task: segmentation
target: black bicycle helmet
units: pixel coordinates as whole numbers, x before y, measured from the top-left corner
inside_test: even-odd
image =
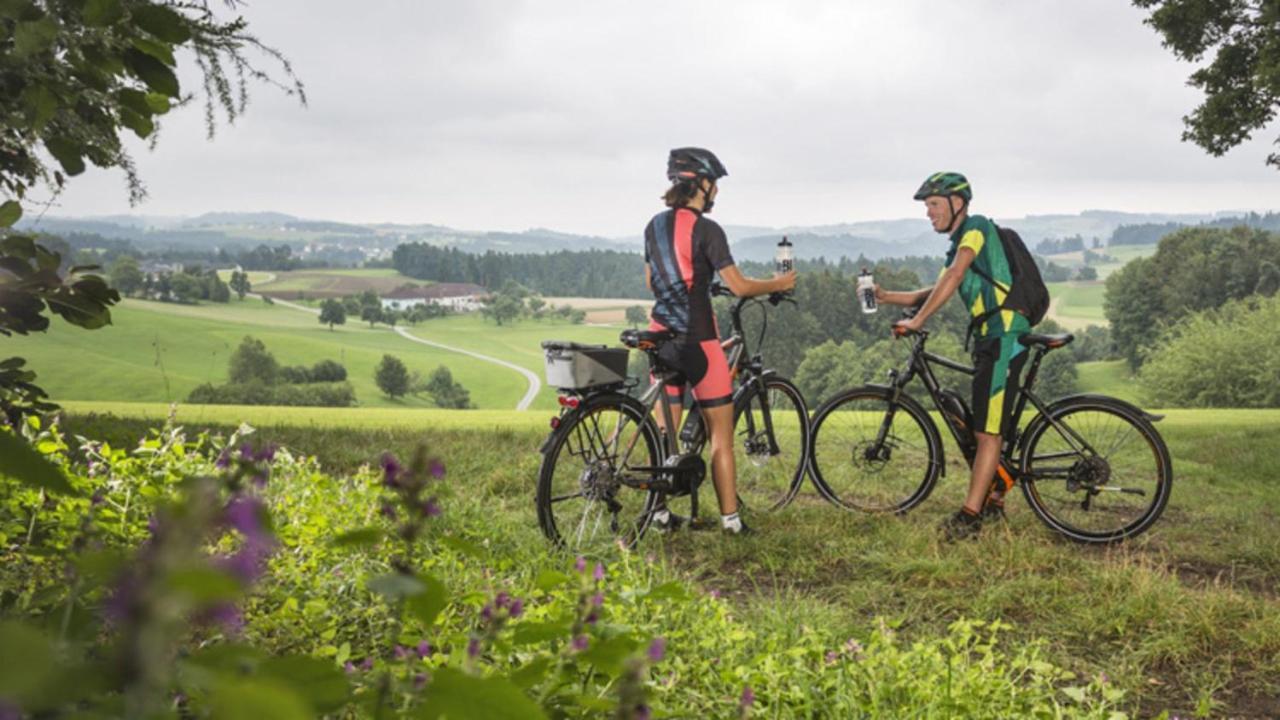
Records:
[[[670,181],[675,182],[704,177],[714,182],[728,174],[724,166],[712,152],[703,148],[691,147],[672,149],[669,155],[667,167],[667,176]]]

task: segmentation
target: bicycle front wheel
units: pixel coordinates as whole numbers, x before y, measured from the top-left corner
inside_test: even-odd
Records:
[[[1166,445],[1156,429],[1136,408],[1112,398],[1071,398],[1052,405],[1045,415],[1035,418],[1027,430],[1022,462],[1022,490],[1034,513],[1051,528],[1073,540],[1086,543],[1113,543],[1144,532],[1158,519],[1168,501],[1172,484],[1172,463]]]
[[[645,532],[658,498],[658,492],[639,489],[626,483],[636,479],[649,480],[651,473],[630,471],[631,467],[654,467],[663,464],[659,431],[640,403],[624,395],[609,394],[586,398],[579,408],[565,415],[545,448],[536,493],[536,503],[539,521],[544,534],[551,542],[580,554],[600,554],[613,544],[630,549]]]
[[[908,395],[902,394],[895,403],[891,388],[869,385],[842,393],[824,403],[814,418],[810,469],[816,486],[828,500],[847,509],[871,512],[905,512],[922,502],[931,492],[942,469],[943,451],[937,428],[922,406]]]
[[[734,450],[739,498],[748,506],[768,510],[782,509],[793,500],[803,482],[810,452],[808,411],[802,395],[792,383],[780,377],[767,376],[761,378],[735,402]]]

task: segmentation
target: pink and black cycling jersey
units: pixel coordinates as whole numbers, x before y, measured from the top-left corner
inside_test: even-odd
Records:
[[[654,321],[682,336],[685,343],[696,344],[718,337],[710,293],[710,285],[717,271],[734,264],[724,231],[717,223],[688,208],[677,208],[660,213],[653,218],[645,229],[645,259],[650,271],[650,281],[656,302],[650,316]]]

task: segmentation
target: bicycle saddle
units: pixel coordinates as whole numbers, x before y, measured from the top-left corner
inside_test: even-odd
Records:
[[[1026,347],[1039,346],[1048,349],[1054,349],[1070,344],[1074,339],[1074,335],[1070,333],[1050,334],[1040,334],[1030,333],[1020,337],[1018,341]]]
[[[654,348],[663,343],[673,339],[677,336],[673,331],[667,330],[654,331],[629,329],[623,331],[620,335],[620,342],[629,348],[645,350]]]

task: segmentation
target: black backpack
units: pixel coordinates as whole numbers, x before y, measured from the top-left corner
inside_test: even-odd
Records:
[[[970,269],[1007,294],[1000,307],[989,311],[972,319],[969,330],[970,334],[992,315],[1003,310],[1012,310],[1025,316],[1033,327],[1044,319],[1050,304],[1049,293],[1034,259],[1021,238],[1013,229],[996,226],[1012,275],[1012,289],[996,280],[975,265],[970,265]]]

